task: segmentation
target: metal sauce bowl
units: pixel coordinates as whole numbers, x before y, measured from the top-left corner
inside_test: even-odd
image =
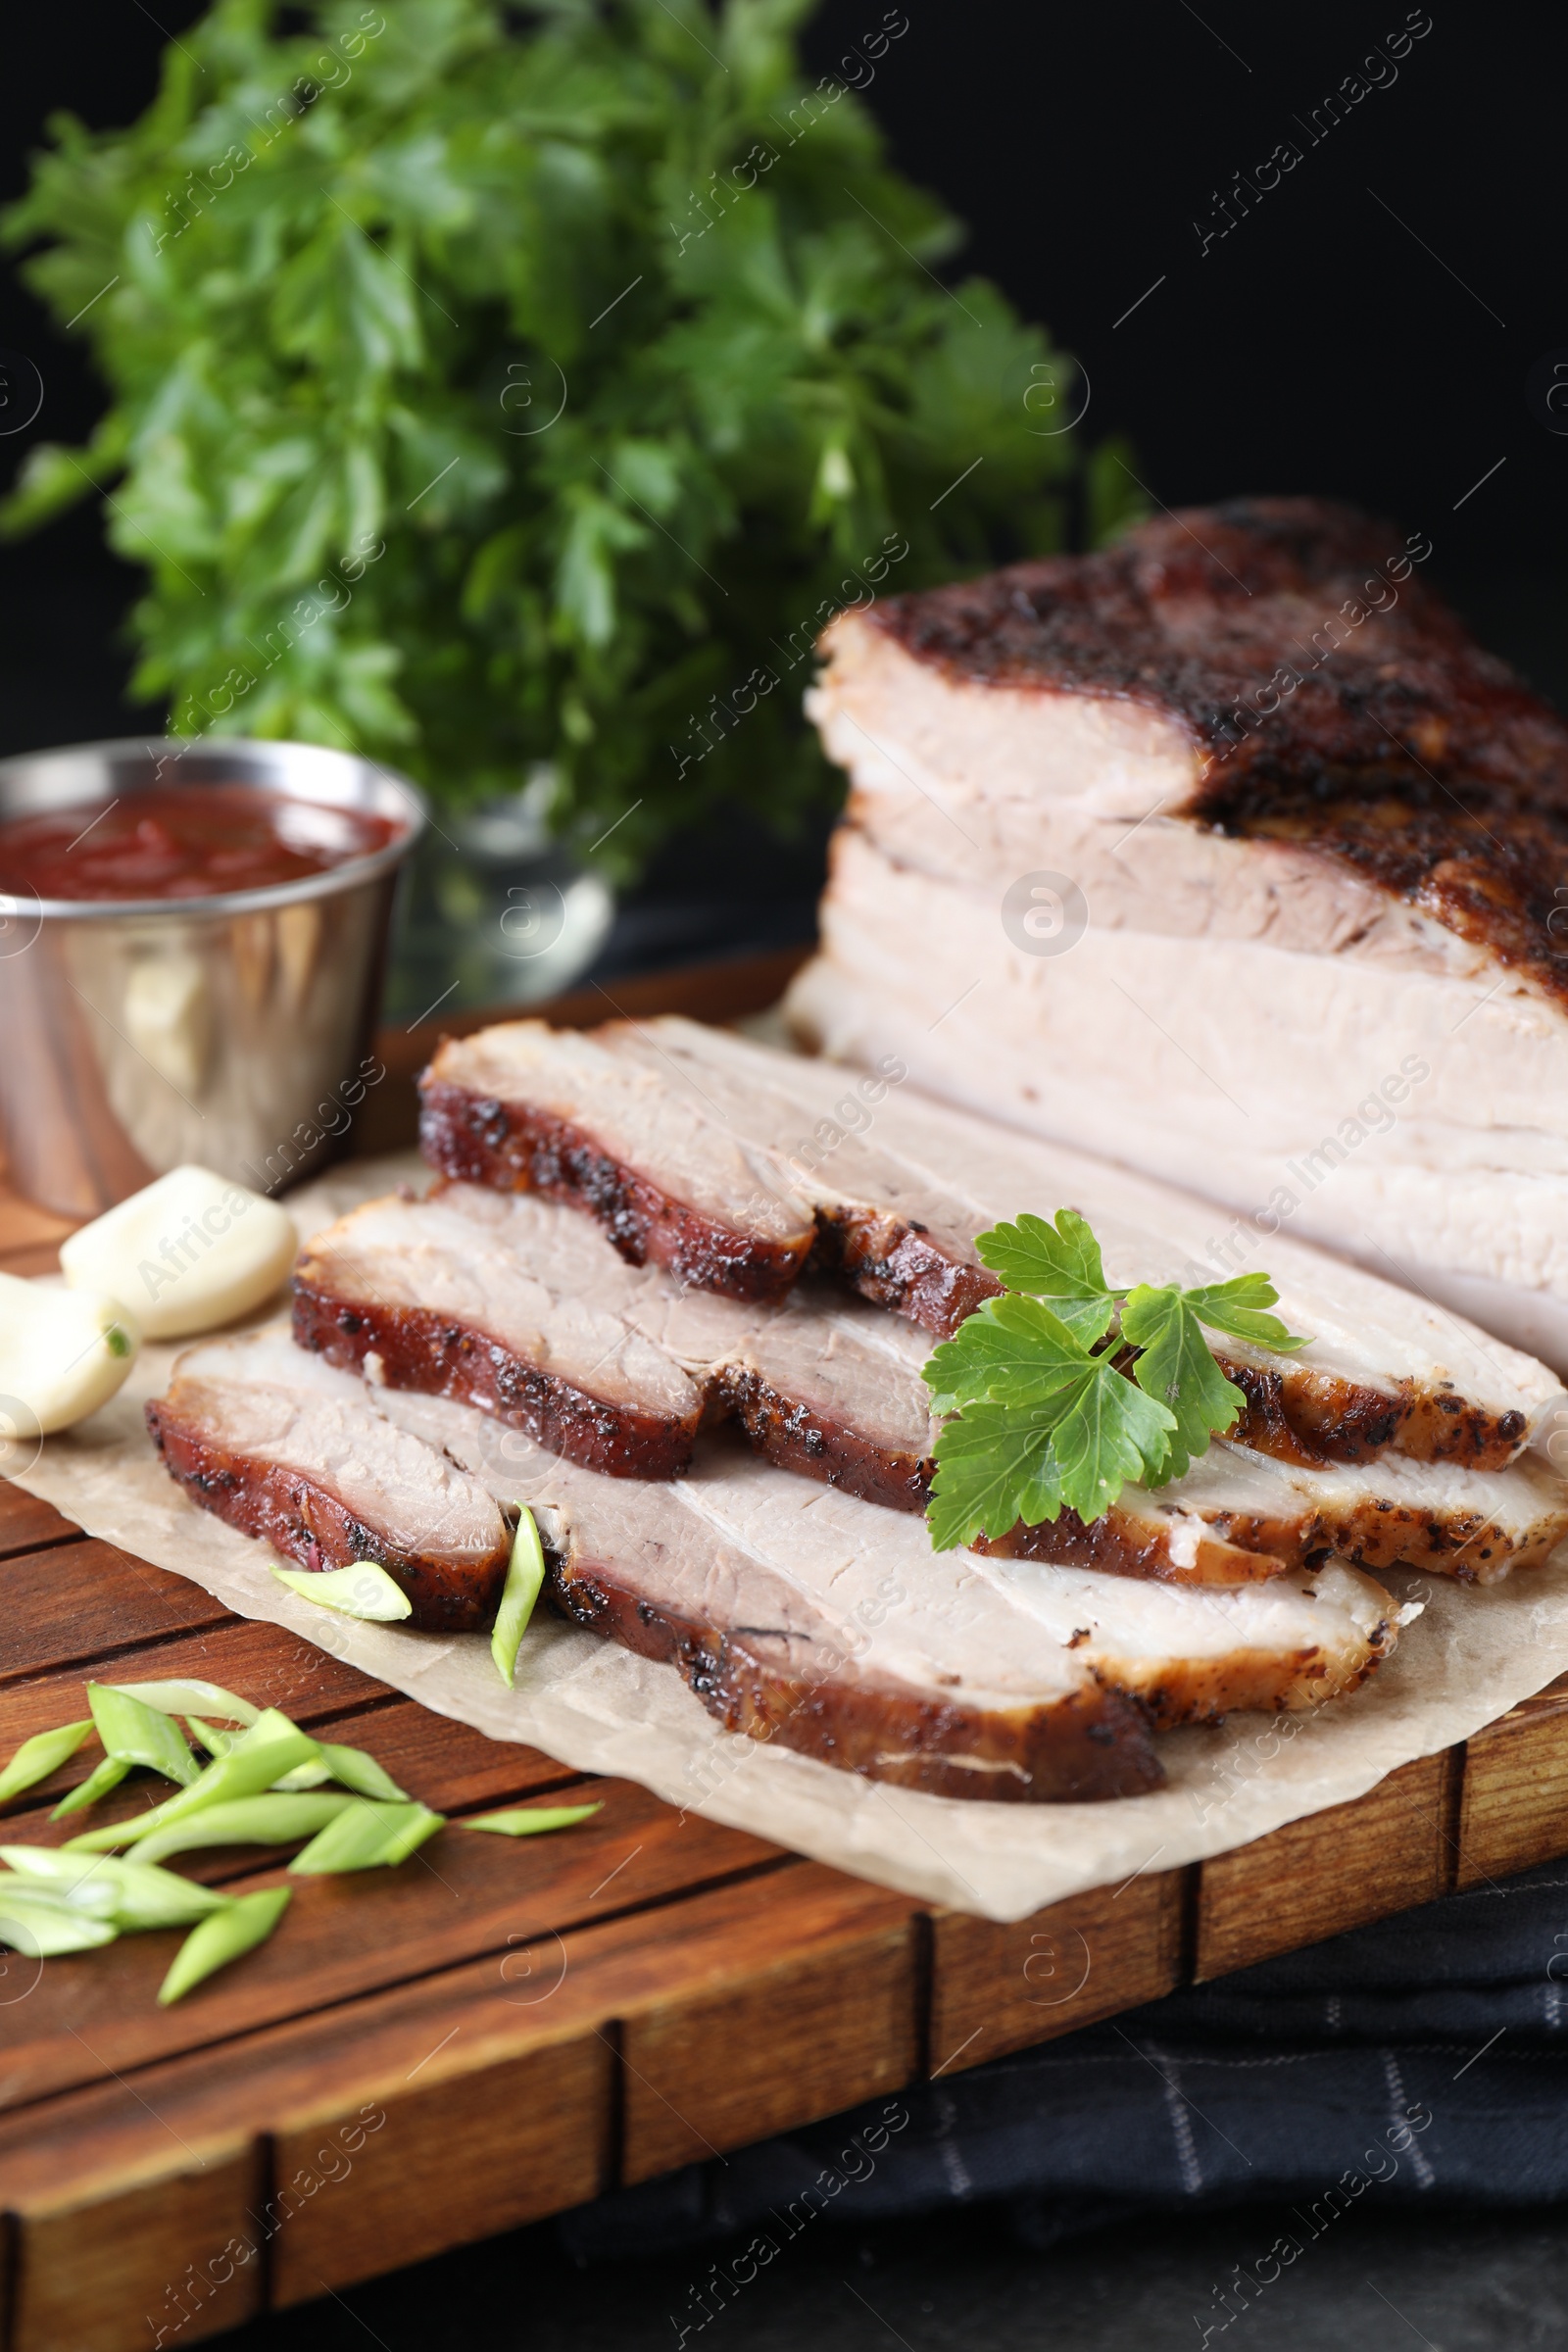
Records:
[[[299,881],[199,898],[102,902],[0,895],[0,1134],[13,1185],[33,1200],[71,1216],[90,1217],[180,1163],[194,1161],[267,1192],[279,1190],[334,1157],[380,1067],[368,1052],[381,987],[397,868],[424,826],[423,805],[413,784],[365,759],[329,749],[260,740],[200,738],[191,743],[122,739],[0,760],[0,820],[130,796],[164,784],[242,783],[299,802],[389,818],[399,828],[385,848]]]

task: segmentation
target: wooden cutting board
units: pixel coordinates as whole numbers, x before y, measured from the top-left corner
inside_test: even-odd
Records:
[[[1461,1746],[1402,1768],[1366,1796],[1197,1866],[1140,1875],[1005,1927],[930,1908],[667,1806],[631,1783],[600,1782],[434,1715],[278,1628],[235,1619],[200,1589],[77,1531],[48,1505],[0,1481],[0,1758],[39,1729],[85,1714],[84,1682],[199,1674],[282,1706],[308,1726],[370,1749],[409,1789],[451,1815],[546,1792],[604,1801],[579,1830],[520,1843],[445,1832],[398,1872],[302,1885],[274,1941],[166,2013],[153,1997],[178,1937],[160,1934],[40,1965],[0,1953],[0,2352],[119,2352],[198,2338],[694,2161],[1066,2033],[1175,1989],[1568,1851],[1568,1676]],[[772,1001],[790,960],[776,956],[616,988],[617,1010],[733,1016]],[[0,1191],[0,1268],[42,1271],[67,1227]],[[433,1041],[387,1039],[389,1077],[376,1148],[408,1140],[409,1081]],[[46,1814],[84,1767],[76,1763],[7,1810],[8,1837],[61,1838]],[[278,1883],[277,1868],[198,1855],[195,1873],[238,1889]],[[610,1015],[597,995],[562,1008],[582,1022]]]

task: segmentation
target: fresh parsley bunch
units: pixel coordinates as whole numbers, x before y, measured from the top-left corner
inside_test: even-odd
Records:
[[[1064,1207],[1053,1223],[1027,1212],[977,1237],[981,1261],[1002,1279],[1008,1295],[983,1302],[934,1353],[924,1369],[937,1414],[951,1415],[939,1436],[928,1521],[935,1549],[946,1549],[1056,1518],[1064,1506],[1091,1523],[1114,1503],[1129,1479],[1156,1488],[1180,1476],[1236,1418],[1246,1398],[1221,1373],[1202,1335],[1203,1325],[1285,1353],[1308,1345],[1269,1311],[1279,1296],[1266,1275],[1254,1271],[1216,1285],[1109,1288],[1097,1239],[1084,1217]]]
[[[814,637],[836,609],[1065,543],[1070,515],[1099,539],[1130,511],[1131,479],[1108,444],[1087,466],[1069,431],[1077,371],[986,282],[932,274],[960,239],[956,222],[883,162],[881,136],[854,87],[893,74],[922,35],[902,9],[867,0],[862,37],[832,74],[808,74],[795,36],[813,0],[220,0],[168,50],[159,96],[131,128],[96,134],[65,116],[6,227],[30,283],[92,348],[112,402],[86,449],[34,448],[2,518],[14,533],[97,491],[115,549],[147,569],[133,692],[167,703],[176,732],[242,732],[349,745],[407,766],[447,803],[516,789],[543,768],[558,829],[626,872],[668,828],[731,799],[783,825],[836,789],[800,710]]]

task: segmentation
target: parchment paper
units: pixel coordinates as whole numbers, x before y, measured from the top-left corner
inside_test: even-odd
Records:
[[[1159,1741],[1171,1785],[1159,1793],[1095,1804],[1034,1806],[938,1798],[881,1785],[719,1729],[673,1670],[645,1661],[541,1611],[525,1638],[513,1692],[498,1680],[483,1636],[445,1638],[351,1621],[293,1595],[269,1573],[277,1554],[194,1508],[159,1465],[141,1420],[143,1399],[162,1392],[177,1347],[146,1346],[122,1394],[100,1413],[27,1459],[0,1451],[0,1468],[94,1535],[196,1582],[240,1615],[280,1624],[440,1712],[496,1737],[530,1743],[575,1769],[635,1780],[668,1801],[897,1889],[998,1920],[1013,1920],[1072,1893],[1226,1851],[1292,1820],[1362,1794],[1397,1766],[1464,1739],[1568,1669],[1568,1544],[1548,1563],[1487,1590],[1461,1588],[1446,1578],[1387,1575],[1396,1597],[1425,1603],[1390,1659],[1362,1691],[1304,1716],[1234,1715],[1223,1728],[1184,1730]],[[304,1239],[349,1206],[409,1179],[422,1189],[429,1173],[413,1154],[353,1164],[289,1200]]]

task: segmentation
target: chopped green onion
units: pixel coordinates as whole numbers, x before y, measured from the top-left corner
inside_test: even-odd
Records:
[[[89,1775],[53,1809],[51,1819],[59,1819],[92,1806],[119,1786],[128,1775],[132,1768],[129,1760],[106,1755]]]
[[[522,1638],[543,1586],[545,1575],[545,1561],[536,1522],[529,1507],[519,1503],[519,1516],[504,1588],[492,1635],[491,1649],[494,1662],[508,1688],[514,1688],[515,1662]]]
[[[188,1936],[166,1976],[157,1999],[164,2006],[176,2001],[203,1980],[265,1941],[273,1931],[293,1892],[282,1885],[241,1896],[200,1923]]]
[[[81,1848],[107,1848],[131,1842],[210,1806],[263,1792],[299,1765],[319,1759],[319,1745],[279,1711],[268,1708],[222,1756],[217,1757],[186,1788],[131,1821],[89,1833],[73,1843]]]
[[[87,1687],[88,1701],[107,1754],[120,1760],[152,1769],[185,1787],[194,1782],[200,1770],[186,1742],[170,1716],[129,1693],[92,1682]]]
[[[222,1687],[201,1679],[180,1679],[128,1684],[113,1688],[169,1715],[187,1715],[192,1711],[205,1711],[247,1728],[255,1723],[261,1710]]]
[[[118,1925],[116,1888],[108,1879],[98,1875],[104,1857],[69,1857],[64,1872],[17,1870],[10,1874],[0,1873],[0,1903],[10,1897],[26,1904],[42,1903],[109,1920]],[[45,1853],[56,1859],[53,1849],[12,1847],[7,1852],[24,1855]]]
[[[188,1731],[211,1755],[221,1756],[227,1753],[234,1743],[237,1735],[214,1725],[195,1715],[190,1715],[185,1718]]]
[[[217,1890],[162,1869],[106,1855],[86,1855],[67,1849],[15,1845],[0,1847],[0,1858],[17,1874],[68,1905],[112,1918],[122,1932],[186,1926],[228,1904],[233,1899]]]
[[[0,1773],[0,1804],[7,1801],[44,1779],[74,1754],[94,1728],[90,1718],[36,1735],[23,1743]]]
[[[271,1572],[279,1581],[309,1600],[358,1618],[373,1622],[393,1622],[406,1619],[412,1614],[412,1601],[386,1570],[374,1562],[363,1561],[332,1571],[292,1571],[274,1567]]]
[[[345,1809],[360,1801],[343,1792],[324,1791],[309,1793],[250,1795],[209,1806],[159,1828],[144,1839],[137,1840],[132,1860],[154,1863],[174,1854],[208,1846],[249,1843],[285,1844],[314,1837]]]
[[[353,1746],[322,1742],[321,1755],[331,1777],[343,1787],[366,1798],[394,1802],[411,1801],[375,1757]]]
[[[464,1818],[456,1826],[514,1837],[523,1837],[564,1829],[587,1818],[602,1809],[602,1800],[578,1806],[555,1807],[526,1806]]]
[[[119,1933],[112,1920],[95,1917],[86,1911],[49,1903],[42,1888],[29,1888],[24,1898],[12,1894],[9,1889],[0,1890],[0,1942],[29,1958],[44,1958],[95,1948],[115,1940]]]
[[[288,1865],[292,1873],[310,1875],[345,1872],[400,1864],[443,1825],[444,1817],[416,1802],[393,1804],[351,1798],[343,1811]]]

